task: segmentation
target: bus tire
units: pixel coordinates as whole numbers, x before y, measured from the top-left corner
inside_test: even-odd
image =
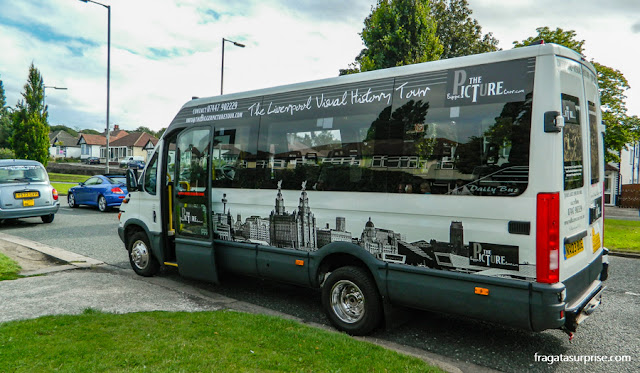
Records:
[[[322,288],[322,302],[325,313],[333,325],[338,329],[352,335],[367,335],[380,324],[382,317],[381,300],[374,281],[367,271],[359,267],[347,266],[338,268],[329,275]]]
[[[159,269],[159,265],[155,257],[153,256],[147,235],[142,231],[136,231],[128,238],[128,248],[129,260],[132,268],[139,276],[150,277],[156,274]]]

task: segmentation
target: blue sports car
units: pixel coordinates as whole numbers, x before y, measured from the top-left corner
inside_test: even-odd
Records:
[[[97,206],[100,211],[104,212],[115,206],[120,206],[127,193],[126,185],[126,177],[123,175],[95,175],[76,186],[69,189],[68,196],[68,204],[72,209],[80,205],[86,205]]]

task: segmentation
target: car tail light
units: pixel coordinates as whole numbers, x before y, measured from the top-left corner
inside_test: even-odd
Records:
[[[559,282],[559,258],[560,254],[559,225],[559,193],[541,193],[537,195],[536,240],[536,270],[537,282],[544,283],[555,283]]]
[[[57,201],[59,197],[57,190],[54,187],[52,190],[52,196],[54,201]]]
[[[123,190],[119,187],[116,187],[111,189],[111,192],[117,194],[124,194]]]

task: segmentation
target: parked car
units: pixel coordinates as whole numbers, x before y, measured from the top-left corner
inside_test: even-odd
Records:
[[[129,169],[143,169],[145,165],[145,162],[138,160],[131,160],[133,161],[129,161],[127,165]]]
[[[129,162],[134,161],[140,161],[144,162],[144,157],[140,156],[128,156],[121,159],[120,160],[120,166],[123,167],[127,166]]]
[[[87,164],[100,164],[100,158],[98,157],[88,157],[90,158],[87,158],[83,161]]]
[[[74,208],[80,205],[85,205],[96,206],[102,212],[108,211],[112,207],[120,206],[128,192],[126,188],[126,177],[123,175],[96,175],[91,177],[77,186],[70,188],[67,197],[69,207]]]
[[[29,160],[0,160],[0,220],[15,218],[40,217],[44,223],[51,223],[60,206],[56,189],[51,186],[47,172],[40,162]]]

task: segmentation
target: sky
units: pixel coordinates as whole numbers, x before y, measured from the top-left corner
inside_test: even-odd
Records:
[[[111,45],[110,124],[130,131],[142,125],[155,130],[167,127],[182,105],[194,96],[203,97],[220,95],[222,38],[245,44],[245,49],[225,42],[224,79],[224,94],[332,77],[352,63],[363,47],[359,34],[375,0],[101,0],[103,4],[111,6]],[[22,1],[0,0],[0,78],[3,82],[8,105],[12,107],[21,99],[31,62],[41,71],[46,86],[68,88],[64,90],[45,89],[50,125],[64,124],[72,128],[104,130],[106,122],[107,52],[107,9],[100,5],[73,0],[38,0]],[[502,49],[512,49],[514,41],[520,41],[536,34],[536,28],[544,26],[576,31],[578,40],[585,40],[585,54],[588,59],[621,70],[632,88],[626,92],[628,115],[640,115],[640,77],[638,43],[640,39],[640,1],[632,0],[579,0],[467,0],[484,33],[492,32]]]

